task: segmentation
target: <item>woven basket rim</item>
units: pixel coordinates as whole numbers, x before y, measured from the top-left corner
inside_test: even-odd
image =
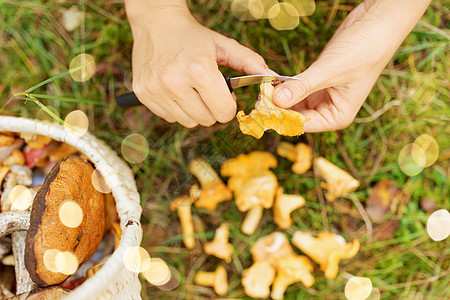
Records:
[[[115,298],[115,291],[123,293],[123,289],[133,289],[129,294],[130,299],[140,298],[140,285],[137,274],[126,269],[123,263],[123,254],[127,248],[139,246],[142,238],[142,231],[140,220],[142,209],[139,202],[139,196],[134,179],[130,169],[118,155],[103,142],[89,133],[85,133],[82,137],[78,137],[71,133],[61,124],[10,116],[0,116],[0,131],[31,133],[47,136],[57,141],[68,143],[76,148],[87,157],[104,176],[106,184],[111,188],[120,220],[122,236],[118,247],[107,261],[97,273],[67,295],[64,299],[96,299],[100,297]]]

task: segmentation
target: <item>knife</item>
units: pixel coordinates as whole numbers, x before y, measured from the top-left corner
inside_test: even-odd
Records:
[[[272,82],[281,81],[296,80],[300,80],[299,78],[287,76],[262,75],[252,75],[235,77],[231,78],[225,75],[223,75],[231,94],[234,89],[250,85]],[[125,108],[139,105],[143,105],[138,99],[134,93],[129,93],[117,97],[116,101],[118,105]]]

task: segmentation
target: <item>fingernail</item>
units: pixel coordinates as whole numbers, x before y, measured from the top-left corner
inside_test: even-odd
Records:
[[[292,95],[291,91],[287,88],[282,88],[278,90],[275,90],[274,95],[274,100],[278,103],[282,104],[286,104],[290,103],[292,99]]]

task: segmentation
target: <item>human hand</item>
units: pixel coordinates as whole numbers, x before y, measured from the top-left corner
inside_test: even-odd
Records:
[[[399,46],[423,14],[430,1],[418,0],[414,1],[406,0],[391,1],[387,0],[366,0],[349,14],[328,43],[316,62],[302,73],[296,76],[301,81],[290,81],[280,85],[276,88],[273,97],[274,102],[280,107],[293,109],[300,112],[306,117],[312,118],[304,126],[305,132],[317,132],[343,129],[351,124],[380,74]]]
[[[228,38],[201,25],[193,18],[184,2],[175,4],[176,0],[168,4],[162,1],[147,11],[141,7],[144,2],[140,1],[141,6],[136,10],[127,6],[127,11],[133,33],[134,41],[132,58],[133,76],[133,89],[139,100],[154,113],[169,122],[178,122],[186,127],[194,127],[198,125],[209,126],[217,122],[228,122],[236,116],[236,102],[234,96],[230,92],[217,65],[223,65],[248,74],[275,74],[267,66],[261,56],[232,39]]]

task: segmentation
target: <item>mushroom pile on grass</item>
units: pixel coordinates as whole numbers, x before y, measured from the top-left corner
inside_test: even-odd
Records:
[[[171,202],[171,209],[177,212],[181,223],[182,241],[187,248],[194,250],[202,235],[202,227],[195,229],[191,208],[195,206],[195,211],[211,216],[220,204],[229,208],[233,204],[227,201],[234,199],[234,204],[240,212],[245,213],[240,231],[246,235],[253,235],[261,225],[265,209],[272,209],[273,221],[281,231],[290,228],[293,222],[292,213],[306,204],[305,198],[300,195],[286,193],[272,170],[278,167],[277,157],[267,151],[255,151],[226,160],[220,167],[220,176],[205,160],[195,159],[190,162],[189,169],[199,182],[192,185],[188,195],[179,196]],[[292,238],[292,242],[304,255],[296,253],[288,239],[282,232],[276,231],[258,239],[250,248],[253,264],[241,272],[241,284],[246,294],[253,298],[262,298],[283,299],[288,286],[299,283],[308,288],[315,284],[313,273],[316,262],[328,279],[337,277],[339,261],[355,256],[359,250],[359,240],[347,243],[342,236],[328,232],[321,232],[316,239],[311,233],[296,231]],[[208,271],[202,270],[198,271],[194,280],[195,284],[212,287],[217,295],[222,296],[226,295],[228,287],[227,274],[235,257],[235,248],[242,246],[233,244],[236,235],[227,223],[216,225],[213,239],[203,243],[203,253],[222,260],[215,270]],[[326,197],[329,201],[352,192],[359,186],[359,182],[343,170],[320,157],[314,161],[317,173],[327,181],[320,185],[328,190]],[[301,143],[294,145],[282,141],[277,148],[278,155],[293,162],[292,171],[297,174],[304,174],[313,166],[313,152],[309,146]],[[226,184],[222,178],[227,179]]]
[[[32,134],[17,134],[0,131],[0,298],[17,296],[21,299],[60,299],[94,273],[93,266],[101,259],[107,258],[118,245],[121,234],[118,217],[113,197],[96,189],[93,183],[94,166],[73,147],[67,144],[58,142],[44,136]]]

